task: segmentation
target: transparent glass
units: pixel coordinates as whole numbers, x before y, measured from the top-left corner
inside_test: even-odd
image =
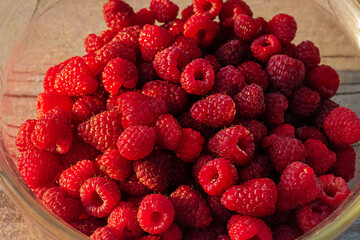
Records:
[[[8,195],[23,214],[34,231],[34,235],[40,239],[86,239],[86,237],[71,229],[62,221],[47,212],[24,182],[17,171],[16,162],[17,151],[14,143],[18,128],[26,119],[36,118],[34,103],[37,94],[42,92],[42,81],[45,73],[48,68],[74,55],[84,56],[83,40],[90,33],[97,33],[106,28],[102,15],[102,6],[106,0],[0,0],[0,98],[0,159],[0,182]],[[267,20],[278,13],[283,12],[298,16],[301,21],[298,21],[299,28],[297,42],[309,39],[318,44],[317,40],[323,43],[320,47],[323,58],[323,63],[333,66],[339,73],[342,79],[341,92],[334,100],[360,114],[360,97],[359,93],[360,81],[360,61],[357,53],[354,49],[360,46],[359,21],[360,11],[358,0],[302,0],[300,5],[298,0],[247,0],[248,4],[252,7],[255,16],[262,16]],[[301,239],[332,239],[339,235],[353,223],[360,216],[360,168],[357,168],[356,178],[349,183],[353,191],[349,197],[330,217],[314,230],[301,237]],[[345,32],[340,34],[336,33],[321,31],[323,21],[340,26]],[[151,0],[126,0],[137,10],[148,5]],[[342,39],[342,45],[338,46],[345,54],[335,55],[332,48]],[[310,29],[300,29],[303,23],[312,28],[319,29],[318,34],[308,35]],[[191,0],[174,0],[182,8],[191,4]],[[358,155],[357,159],[360,163],[359,146],[355,146]],[[317,32],[312,29],[311,33]]]

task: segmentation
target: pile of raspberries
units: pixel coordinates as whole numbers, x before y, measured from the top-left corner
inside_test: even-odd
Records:
[[[108,28],[98,35],[90,34],[85,39],[86,55],[73,57],[48,69],[44,81],[44,92],[39,94],[36,100],[37,119],[30,119],[21,125],[16,141],[19,152],[18,169],[26,183],[47,208],[76,229],[94,239],[128,240],[197,240],[294,239],[313,228],[330,215],[351,194],[347,182],[354,177],[356,155],[352,145],[360,140],[360,121],[356,113],[330,100],[339,87],[340,79],[335,70],[329,66],[320,64],[319,49],[309,40],[296,45],[292,43],[298,27],[293,17],[286,14],[278,14],[268,21],[260,17],[254,18],[250,8],[243,0],[195,0],[178,15],[179,7],[169,0],[151,0],[149,8],[144,8],[136,12],[123,0],[108,0],[103,7],[104,18]]]

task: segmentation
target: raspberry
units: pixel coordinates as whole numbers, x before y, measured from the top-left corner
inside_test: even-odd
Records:
[[[141,236],[144,232],[140,226],[137,217],[137,208],[133,203],[124,201],[119,203],[117,207],[113,209],[108,218],[108,226],[114,233],[122,238],[129,239],[133,239]]]
[[[55,83],[55,80],[64,67],[71,61],[75,58],[70,58],[59,64],[49,68],[46,73],[43,82],[44,92],[53,92],[55,91],[54,87]]]
[[[242,121],[241,124],[242,125],[250,131],[250,133],[252,133],[254,137],[254,141],[255,145],[258,149],[259,146],[261,146],[263,138],[267,135],[267,131],[268,132],[266,127],[263,123],[253,119],[251,120]]]
[[[264,155],[260,153],[255,153],[253,158],[249,163],[245,165],[240,169],[239,168],[238,173],[240,180],[240,182],[246,182],[253,179],[262,178],[269,178],[273,177],[273,167],[269,159]]]
[[[184,36],[178,36],[175,41],[173,45],[179,48],[185,52],[189,57],[192,60],[203,57],[202,56],[202,53],[195,40]]]
[[[166,23],[161,27],[163,27],[168,30],[171,31],[174,36],[175,37],[183,34],[184,26],[185,22],[182,20],[177,18],[175,19],[170,21]]]
[[[217,236],[226,232],[225,228],[223,226],[219,225],[212,224],[205,228],[196,228],[190,229],[184,233],[184,240],[191,240],[195,239],[198,240],[215,240]]]
[[[153,69],[153,64],[152,62],[148,62],[142,61],[141,63],[137,65],[137,67],[139,75],[139,81],[137,87],[137,88],[141,89],[141,88],[145,83],[159,79],[159,78],[154,68]]]
[[[74,103],[69,97],[59,94],[56,92],[43,92],[45,93],[40,93],[37,97],[35,104],[37,112],[37,118],[39,119],[48,111],[54,108],[54,107],[58,107],[67,111],[70,112]]]
[[[204,48],[210,45],[216,36],[219,31],[219,26],[216,22],[211,20],[208,16],[204,15],[193,15],[185,22],[184,27],[184,36],[190,38],[194,39],[198,42],[200,47]]]
[[[304,64],[304,65],[307,70],[317,67],[321,60],[319,49],[315,46],[313,42],[309,41],[304,41],[299,44],[299,46],[298,44],[294,50],[294,58],[301,60]]]
[[[174,40],[173,37],[172,33],[168,30],[164,28],[154,25],[150,25],[146,24],[143,28],[140,33],[139,41],[140,45],[140,49],[142,53],[142,58],[146,61],[151,61],[155,58],[156,53],[170,46]]]
[[[336,154],[327,148],[326,145],[319,140],[318,140],[310,138],[306,140],[304,144],[306,152],[307,155],[305,160],[308,165],[314,169],[314,171],[317,175],[321,175],[326,173],[333,164],[335,163],[336,159]]]
[[[22,177],[30,188],[34,189],[36,187],[45,185],[54,179],[56,175],[61,168],[61,165],[56,155],[46,151],[40,150],[36,148],[31,148],[25,152],[21,153],[18,159],[18,169]]]
[[[282,45],[281,54],[285,55],[289,57],[296,58],[294,57],[294,53],[295,51],[296,45],[292,43],[283,43]],[[305,64],[303,61],[305,68],[306,68]]]
[[[179,7],[171,1],[169,0],[151,0],[149,9],[157,21],[162,22],[168,22],[176,18],[177,14],[178,16]]]
[[[259,64],[251,61],[247,62],[245,62],[241,64],[238,68],[244,77],[245,78],[245,82],[250,85],[254,83],[263,88],[263,92],[267,89],[269,82],[269,78],[267,74],[262,68]]]
[[[279,136],[294,138],[295,136],[295,127],[293,125],[287,124],[283,124],[274,128],[270,131],[270,135],[273,134],[275,134]]]
[[[187,64],[183,72],[182,72],[180,80],[181,86],[185,91],[191,94],[204,95],[210,91],[213,86],[215,82],[215,73],[211,64],[207,61],[203,59],[196,59],[188,64]]]
[[[213,196],[209,195],[207,197],[207,202],[212,214],[212,215],[217,222],[223,223],[227,223],[228,221],[234,213],[221,204],[221,195],[217,196]]]
[[[280,178],[280,181],[277,186],[278,188],[278,195],[277,210],[290,210],[302,205],[309,203],[317,198],[321,193],[321,188],[314,173],[313,169],[304,163],[298,162],[294,162],[289,164],[283,172]]]
[[[337,146],[332,149],[335,152],[336,156],[336,161],[334,165],[334,175],[338,177],[342,177],[347,183],[350,179],[354,178],[355,172],[356,154],[354,149],[353,146],[349,145],[344,145],[346,146]]]
[[[306,155],[306,151],[304,146],[300,140],[293,138],[286,137],[273,134],[268,136],[263,139],[263,149],[266,151],[267,155],[273,164],[275,168],[278,173],[282,173],[285,168],[290,164],[294,162],[300,161],[304,161]]]
[[[103,226],[105,227],[100,227],[97,229],[95,231],[90,237],[95,240],[122,240],[114,234],[108,226]]]
[[[73,96],[81,96],[86,94],[90,94],[96,91],[97,87],[98,87],[98,83],[95,79],[90,76],[90,72],[84,60],[80,57],[73,57],[67,64],[58,74],[54,81],[54,89],[59,93],[63,95],[72,97]]]
[[[245,14],[250,16],[254,15],[253,14],[250,8],[244,1],[240,0],[229,0],[224,3],[219,15],[219,18],[221,22],[224,26],[231,27],[234,25],[234,21],[236,17],[240,14]]]
[[[285,14],[279,14],[275,16],[268,22],[269,30],[269,32],[274,35],[283,43],[288,43],[292,41],[295,37],[297,29],[297,24],[295,20],[292,16]]]
[[[196,160],[192,166],[192,176],[197,183],[199,183],[198,180],[198,174],[203,166],[207,164],[206,163],[212,160],[213,159],[211,155],[203,155]]]
[[[261,115],[265,110],[265,98],[263,90],[261,87],[255,84],[251,84],[246,86],[238,93],[234,96],[234,101],[236,105],[236,112],[240,117],[247,118],[255,118]]]
[[[310,138],[319,140],[326,145],[328,141],[324,134],[318,129],[314,127],[310,126],[302,126],[304,127],[297,128],[296,131],[296,137],[304,142],[308,139]]]
[[[154,147],[157,137],[155,128],[144,126],[132,126],[125,129],[120,135],[117,141],[116,146],[122,156],[129,160],[135,161],[143,158],[149,155],[152,151]]]
[[[19,131],[16,138],[16,145],[19,152],[24,152],[34,147],[34,146],[31,140],[31,135],[34,129],[37,120],[33,119],[28,119],[20,126]]]
[[[335,209],[336,208],[346,199],[351,192],[351,191],[343,178],[339,177],[335,177],[335,176],[331,174],[327,174],[327,175],[320,176],[319,179],[322,185],[322,192],[319,197],[320,201],[321,201]]]
[[[232,216],[227,225],[228,231],[230,236],[232,240],[254,239],[265,240],[271,240],[272,238],[272,233],[270,229],[262,220],[247,216],[236,215]]]
[[[86,38],[84,43],[85,49],[85,51],[89,53],[89,52],[93,52],[98,50],[105,44],[103,39],[95,34],[89,34]]]
[[[184,111],[178,118],[178,120],[182,128],[191,128],[196,131],[197,131],[206,139],[213,136],[216,132],[216,129],[213,128],[200,123],[191,117],[191,115],[190,111]]]
[[[85,121],[86,120],[93,116],[98,114],[104,110],[105,110],[105,108],[104,104],[100,99],[93,95],[86,95],[76,100],[72,107],[71,111],[72,115],[73,121],[78,124]]]
[[[264,120],[266,125],[274,127],[280,125],[284,123],[284,113],[285,111],[288,107],[288,102],[287,98],[283,95],[279,93],[268,93],[266,94],[265,95],[265,105]]]
[[[321,101],[316,111],[313,116],[314,120],[313,122],[315,126],[316,127],[321,130],[323,130],[324,126],[324,122],[325,120],[327,115],[333,110],[339,106],[338,104],[329,99],[325,99]]]
[[[312,90],[306,87],[301,87],[293,93],[290,99],[289,106],[289,111],[296,116],[300,118],[305,118],[311,116],[315,111],[320,103],[320,96],[317,91],[312,91]]]
[[[150,126],[155,124],[159,116],[168,112],[165,101],[161,99],[156,98],[139,93],[135,92],[128,92],[119,96],[118,101],[119,108],[122,114],[122,126],[125,128],[132,126],[139,125],[145,125]]]
[[[107,30],[103,30],[102,33],[101,31],[99,35],[103,40],[105,44],[110,42],[117,34],[118,33],[117,31],[113,31],[110,29],[105,29]]]
[[[133,26],[129,27],[126,27],[119,31],[115,37],[114,36],[113,41],[121,41],[127,45],[125,46],[127,46],[132,49],[137,53],[139,53],[140,52],[139,37],[141,30],[142,29],[138,26]]]
[[[276,185],[271,179],[265,178],[259,178],[250,180],[241,185],[235,185],[229,188],[226,192],[222,194],[221,202],[224,206],[230,210],[235,211],[243,215],[257,217],[263,217],[271,215],[275,212],[275,205],[278,197]]]
[[[174,223],[172,223],[168,229],[164,232],[160,234],[160,239],[163,240],[181,240],[182,238],[182,232],[178,225]]]
[[[74,199],[67,196],[65,190],[59,187],[55,187],[47,190],[44,194],[42,198],[42,201],[45,206],[55,214],[66,222],[71,224],[71,222],[79,217],[82,211],[82,207],[80,202],[78,199]]]
[[[181,73],[185,67],[190,61],[190,59],[184,51],[179,48],[172,46],[161,51],[156,54],[153,62],[154,68],[160,78],[170,82],[177,83],[180,81],[180,77]]]
[[[275,55],[270,58],[266,69],[269,76],[271,88],[275,90],[279,90],[280,92],[286,96],[290,96],[293,91],[294,90],[300,87],[304,79],[305,75],[305,68],[302,62],[299,60],[289,57],[285,55]]]
[[[175,191],[170,194],[170,199],[172,203],[176,213],[175,218],[176,222],[184,226],[188,226],[196,228],[200,228],[207,227],[212,221],[211,213],[207,205],[205,200],[199,192],[193,189],[186,185],[180,185]]]
[[[335,95],[339,87],[340,81],[339,75],[337,73],[332,67],[325,65],[320,65],[308,71],[305,81],[305,84],[310,88],[317,91],[323,99],[330,98]]]
[[[182,140],[182,132],[180,124],[177,121],[171,114],[168,114],[160,116],[156,123],[157,139],[157,144],[162,148],[170,150],[175,151],[180,144]]]
[[[190,17],[194,15],[193,5],[190,5],[186,7],[182,10],[181,15],[182,16],[181,19],[186,22]]]
[[[195,14],[202,15],[206,15],[210,18],[213,19],[219,14],[223,4],[222,1],[223,0],[194,0],[193,3],[193,7]]]
[[[71,120],[70,113],[67,111],[57,107],[56,107],[51,110],[45,113],[41,118],[37,120],[33,131],[31,135],[31,139],[34,145],[35,146],[41,149],[59,153],[63,154],[67,152],[71,146],[72,136]]]
[[[106,25],[114,31],[118,31],[125,27],[126,27],[130,26],[134,24],[136,19],[136,16],[132,8],[125,2],[121,0],[108,0],[103,6],[103,12]]]
[[[95,168],[92,161],[87,160],[83,160],[78,162],[73,166],[61,172],[59,179],[59,185],[66,191],[68,195],[74,198],[78,198],[80,197],[79,192],[81,186],[85,181],[86,180],[91,177],[95,174]]]
[[[254,40],[251,44],[250,47],[252,54],[255,58],[261,60],[259,61],[267,62],[272,56],[281,52],[281,44],[277,38],[273,35],[269,34],[271,35],[262,35]]]
[[[207,55],[202,59],[204,59],[210,63],[212,65],[215,72],[216,73],[220,70],[221,66],[218,61],[216,57],[213,55]]]
[[[79,220],[76,220],[71,223],[71,226],[82,233],[88,236],[91,236],[96,230],[97,229],[103,227],[104,225],[103,221],[97,218],[92,217],[90,218],[83,219]]]
[[[125,179],[130,176],[133,170],[132,167],[132,162],[122,157],[118,150],[112,149],[107,151],[97,160],[97,163],[102,171],[103,171],[111,178],[117,180],[121,180]]]
[[[267,22],[262,18],[258,18],[254,19],[250,16],[246,14],[238,14],[235,19],[234,22],[234,30],[236,37],[242,41],[248,42],[252,42],[255,38],[259,37],[264,31],[267,26]]]
[[[196,131],[191,128],[182,128],[182,141],[179,146],[176,150],[175,152],[178,157],[185,162],[194,162],[200,155],[201,151],[202,151],[205,140],[203,136],[200,133]]]
[[[248,50],[248,45],[244,44],[242,41],[235,39],[237,40],[232,40],[227,42],[223,45],[220,46],[216,52],[215,55],[220,64],[223,66],[231,65],[236,66],[240,65],[242,61],[247,54]]]
[[[152,194],[145,196],[141,202],[137,215],[137,218],[142,229],[151,234],[159,234],[165,232],[169,228],[173,221],[175,215],[175,211],[171,201],[163,195],[159,194]]]
[[[228,95],[232,97],[242,89],[246,86],[245,79],[244,77],[239,70],[237,70],[234,66],[228,65],[228,66],[221,68],[219,72],[216,73],[214,86],[212,90],[213,93],[219,93]]]
[[[151,235],[142,235],[144,236],[134,239],[137,240],[159,240],[160,238],[159,236]]]
[[[216,239],[217,240],[231,240],[230,236],[226,234],[221,234],[223,235],[219,235]]]
[[[150,192],[150,189],[149,189],[143,184],[139,181],[134,173],[129,177],[127,179],[119,181],[119,188],[123,191],[131,196],[144,196]]]
[[[360,120],[355,112],[350,109],[343,107],[337,107],[328,114],[325,119],[324,124],[324,129],[325,133],[334,144],[341,145],[354,144],[360,140]]]
[[[119,203],[121,199],[121,195],[120,191],[115,182],[103,177],[93,177],[87,179],[82,185],[80,189],[80,199],[83,206],[85,210],[89,215],[101,218],[108,216],[114,207]]]
[[[136,12],[136,18],[135,25],[136,25],[142,28],[143,26],[148,24],[150,25],[154,25],[155,23],[155,17],[154,17],[152,12],[149,10],[145,8],[143,8]]]
[[[206,125],[217,128],[225,126],[230,124],[234,120],[236,112],[235,108],[235,104],[231,97],[227,95],[221,94],[214,94],[209,96],[204,99],[194,103],[190,110],[191,116],[197,121]]]
[[[280,225],[273,230],[273,235],[274,239],[279,240],[288,240],[295,239],[301,236],[302,235],[300,231],[295,227],[290,225]]]
[[[116,147],[116,142],[122,131],[121,120],[121,114],[117,111],[105,111],[94,116],[82,123],[77,126],[77,132],[79,137],[84,140],[84,142],[88,143],[93,146],[98,150],[104,152],[108,149]]]

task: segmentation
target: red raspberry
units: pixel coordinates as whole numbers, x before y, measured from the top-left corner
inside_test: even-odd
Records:
[[[339,106],[338,104],[329,99],[325,99],[321,101],[316,111],[313,116],[313,122],[315,126],[316,127],[321,130],[323,130],[324,124],[324,122],[328,114],[333,110]]]
[[[242,89],[246,86],[245,79],[244,77],[239,70],[234,67],[235,66],[228,65],[228,66],[221,68],[219,72],[216,73],[214,86],[212,90],[213,93],[219,93],[228,95],[232,97]]]
[[[136,53],[140,53],[139,36],[141,31],[141,27],[137,26],[132,26],[130,27],[126,27],[120,30],[117,34],[113,39],[113,41],[121,41],[126,44],[129,48],[133,49]]]
[[[236,215],[232,216],[227,225],[228,231],[230,236],[232,240],[254,239],[265,240],[271,240],[272,238],[272,233],[270,229],[262,220],[247,216]]]
[[[259,86],[255,84],[251,84],[246,86],[238,93],[233,98],[236,105],[236,112],[240,117],[245,118],[255,118],[261,115],[265,110],[265,96],[262,88]]]
[[[292,16],[285,14],[279,14],[275,16],[268,22],[269,30],[269,32],[274,35],[283,43],[288,43],[292,41],[295,37],[297,29],[297,24],[295,20]]]
[[[227,42],[219,47],[215,54],[216,59],[217,59],[222,66],[224,66],[231,65],[236,66],[240,65],[245,56],[247,55],[248,51],[248,45],[244,44],[242,41],[235,39],[237,40],[232,40]]]
[[[117,34],[118,33],[117,31],[113,31],[110,29],[105,29],[107,30],[103,30],[102,33],[101,31],[99,35],[103,40],[105,44],[110,42]]]
[[[61,71],[57,76],[54,81],[54,89],[59,93],[63,95],[70,96],[81,96],[86,94],[90,94],[96,91],[97,87],[98,87],[98,83],[95,79],[90,76],[90,72],[84,60],[80,57],[73,57]]]
[[[180,124],[177,121],[171,114],[168,114],[160,116],[156,123],[157,139],[157,144],[162,148],[170,150],[175,151],[180,144],[182,140],[182,132]]]
[[[170,46],[174,40],[173,37],[172,33],[168,30],[164,28],[154,25],[150,25],[146,24],[143,28],[140,33],[139,41],[140,45],[140,49],[142,53],[142,58],[146,61],[151,61],[155,58],[156,53]]]
[[[160,238],[159,236],[151,235],[142,235],[144,236],[134,239],[137,240],[159,240]]]
[[[234,213],[221,204],[221,195],[217,196],[213,196],[209,195],[207,197],[207,202],[213,216],[216,220],[216,221],[224,224],[228,222],[228,221]]]
[[[217,236],[226,232],[225,228],[221,225],[217,225],[213,224],[207,227],[203,228],[192,228],[185,232],[184,236],[184,240],[195,240],[193,239],[200,240],[215,240]]]
[[[198,174],[198,178],[199,182],[204,190],[207,194],[216,196],[221,194],[225,191],[230,187],[235,184],[238,179],[237,169],[231,164],[231,162],[226,159],[222,158],[217,158],[210,161],[205,164],[201,169]]]
[[[175,19],[170,21],[166,23],[161,27],[163,27],[168,30],[171,31],[174,36],[175,37],[183,34],[184,26],[185,22],[182,20],[177,18]]]
[[[151,234],[159,234],[165,232],[169,228],[173,221],[175,215],[175,211],[171,201],[163,195],[159,194],[152,194],[145,196],[141,202],[137,215],[137,218],[142,229]]]
[[[71,111],[72,115],[73,121],[78,124],[101,112],[105,110],[105,106],[103,102],[100,99],[93,95],[86,95],[76,100],[72,107]]]
[[[122,156],[129,160],[135,161],[143,158],[149,155],[152,151],[154,147],[157,137],[155,128],[144,126],[132,126],[125,129],[120,135],[117,141],[116,145],[119,151]]]
[[[189,57],[192,60],[203,57],[202,56],[202,53],[195,40],[184,36],[178,36],[175,41],[173,45],[179,48],[185,52]]]
[[[200,132],[201,135],[204,136],[205,139],[207,139],[211,137],[216,133],[216,129],[213,128],[200,123],[191,117],[191,115],[190,111],[184,111],[179,117],[178,115],[178,120],[182,128],[191,128],[196,131]]]
[[[71,226],[82,233],[90,237],[97,229],[103,227],[104,225],[103,221],[97,218],[92,217],[90,218],[76,220],[71,223]]]
[[[342,177],[347,182],[353,178],[354,178],[355,172],[356,157],[356,153],[352,145],[346,145],[344,146],[337,146],[332,149],[335,152],[336,156],[336,161],[334,165],[334,175],[338,177]]]
[[[97,163],[102,171],[103,171],[111,178],[117,180],[121,180],[125,179],[130,176],[133,170],[132,166],[132,162],[121,156],[121,155],[118,150],[114,149],[111,149],[107,151],[97,160]]]
[[[197,121],[206,125],[217,128],[225,126],[230,124],[234,120],[236,112],[235,108],[235,104],[231,97],[227,95],[221,94],[213,94],[193,104],[190,111],[192,117]]]
[[[306,87],[302,87],[295,91],[294,91],[290,99],[289,106],[289,111],[296,116],[300,118],[305,118],[311,116],[315,111],[320,103],[320,96],[317,91],[312,91],[312,90]]]
[[[165,232],[161,233],[159,237],[160,237],[161,240],[181,240],[182,238],[182,232],[178,225],[175,223],[173,223]]]
[[[253,179],[262,178],[269,178],[273,177],[273,167],[270,161],[266,156],[261,154],[262,153],[255,153],[253,158],[249,163],[245,165],[240,169],[239,168],[238,173],[240,180],[240,182],[246,182]]]
[[[89,52],[93,52],[99,50],[105,43],[103,39],[95,34],[89,34],[86,38],[84,43],[85,49],[85,51],[89,53]]]
[[[274,214],[265,218],[264,219],[265,223],[271,228],[273,229],[281,225],[285,224],[289,224],[296,225],[296,224],[293,219],[290,219],[290,217],[292,217],[293,213],[289,211],[282,211],[276,210]]]
[[[56,175],[61,168],[61,165],[56,155],[46,151],[40,150],[36,148],[31,148],[25,152],[21,153],[18,159],[18,169],[22,177],[30,188],[34,189],[36,187],[45,185],[53,180]]]
[[[315,201],[313,202],[308,204],[300,207],[297,209],[295,215],[298,228],[304,233],[308,231],[309,231],[315,227],[328,217],[333,211],[333,209],[329,206],[323,203],[317,202],[319,201]]]
[[[244,77],[247,84],[257,84],[257,85],[262,87],[264,92],[267,88],[269,83],[269,78],[267,74],[262,68],[259,64],[251,61],[247,62],[245,62],[238,67],[238,68]]]
[[[135,25],[141,27],[141,28],[145,25],[149,24],[150,25],[154,25],[155,23],[155,17],[154,17],[152,12],[149,10],[145,8],[143,8],[136,12],[136,18]]]
[[[323,133],[318,129],[314,127],[310,126],[302,126],[304,127],[297,128],[296,131],[296,137],[304,142],[308,139],[310,138],[319,140],[326,145],[327,143],[327,139]]]
[[[139,181],[134,172],[131,176],[124,180],[119,181],[119,188],[126,193],[131,196],[144,196],[150,192],[150,189],[149,189],[143,184]]]
[[[185,67],[190,61],[190,59],[184,51],[177,47],[172,46],[161,51],[156,54],[153,63],[154,68],[159,77],[167,81],[171,82],[176,83],[180,82],[180,77],[181,73]]]
[[[315,175],[313,169],[306,164],[301,162],[294,162],[289,164],[283,172],[280,178],[280,181],[277,186],[278,188],[278,195],[277,210],[290,210],[302,205],[309,203],[317,198],[321,193],[321,188]]]
[[[342,145],[353,144],[360,140],[360,120],[355,112],[350,109],[343,107],[337,107],[328,114],[325,119],[324,124],[324,130],[326,134],[332,142],[338,145]]]
[[[125,27],[126,27],[130,26],[134,24],[136,19],[136,16],[131,6],[130,6],[125,2],[121,0],[109,0],[104,4],[103,8],[104,20],[105,18],[106,25],[114,31],[118,31]]]
[[[207,164],[206,163],[212,160],[213,159],[211,155],[203,155],[196,160],[192,166],[192,176],[196,182],[196,183],[200,183],[198,181],[198,174],[203,166]]]
[[[230,236],[226,234],[221,234],[223,235],[219,235],[216,239],[217,240],[231,240]]]
[[[72,137],[71,119],[69,111],[56,107],[51,110],[45,113],[41,118],[37,120],[33,131],[31,135],[31,139],[34,145],[35,146],[41,149],[47,150],[51,152],[57,152],[62,154],[67,153],[71,145]]]
[[[305,68],[302,62],[299,60],[289,57],[285,55],[275,55],[270,58],[266,69],[269,76],[271,88],[275,90],[279,90],[280,92],[286,96],[290,96],[293,91],[294,90],[300,87],[304,79],[305,75]]]
[[[307,164],[313,168],[315,173],[319,175],[325,174],[334,163],[335,163],[336,159],[336,154],[327,148],[326,145],[319,140],[318,140],[310,138],[306,140],[304,144],[306,152],[307,155],[305,160]]]
[[[292,240],[296,239],[302,235],[300,231],[294,226],[288,225],[280,225],[273,230],[273,236],[275,240]]]
[[[16,145],[19,152],[24,152],[34,147],[34,146],[31,140],[31,135],[34,129],[37,120],[33,119],[28,119],[20,126],[19,131],[16,138]]]
[[[42,117],[46,112],[54,108],[54,107],[58,107],[67,111],[71,112],[72,107],[74,103],[69,97],[59,94],[56,92],[43,92],[45,93],[40,93],[37,97],[35,104],[37,112],[37,117],[38,119]]]
[[[108,149],[116,147],[116,142],[122,131],[121,120],[121,114],[117,111],[105,111],[94,116],[82,123],[77,126],[77,132],[79,137],[84,140],[84,142],[88,143],[93,146],[98,150],[104,152]]]
[[[160,22],[168,22],[176,18],[178,14],[179,8],[176,4],[169,0],[151,0],[149,8],[155,19]]]
[[[222,0],[194,0],[193,3],[193,9],[195,13],[195,14],[202,15],[206,15],[210,18],[213,19],[219,14],[223,4]]]
[[[276,127],[271,130],[269,135],[274,134],[278,135],[279,136],[294,138],[295,136],[295,127],[293,125],[287,124],[283,124]]]
[[[339,177],[335,177],[335,176],[331,174],[327,174],[327,175],[320,176],[319,179],[322,185],[322,192],[319,197],[320,200],[326,204],[334,208],[334,209],[338,207],[348,196],[351,192],[351,191],[343,178]]]
[[[305,81],[306,85],[310,88],[317,91],[320,94],[321,98],[330,98],[335,95],[338,89],[340,84],[340,80],[339,76],[335,70],[331,67],[326,65],[320,65],[310,70],[307,74]]]
[[[196,59],[188,64],[186,66],[184,70],[181,75],[180,82],[183,89],[187,92],[191,94],[204,95],[210,91],[213,86],[215,82],[215,72],[212,66],[209,62],[205,60],[200,58],[201,59]]]
[[[152,81],[156,81],[154,80],[160,79],[157,74],[154,68],[153,67],[153,63],[151,62],[142,61],[141,63],[137,65],[137,67],[139,75],[139,81],[137,87],[139,89],[146,83]]]
[[[267,132],[268,132],[266,127],[263,123],[253,119],[251,120],[241,121],[241,125],[242,125],[250,131],[250,133],[252,133],[254,137],[254,141],[255,145],[258,149],[259,146],[261,146],[263,138],[266,136],[267,136]]]
[[[262,35],[254,40],[251,44],[250,49],[252,53],[253,56],[261,61],[265,62],[269,61],[269,60],[272,56],[281,52],[281,44],[277,38],[273,35],[269,34],[271,35]]]
[[[241,165],[246,163],[252,158],[255,151],[254,137],[246,128],[240,125],[234,125],[234,126],[221,130],[212,138],[208,141],[208,147],[209,151],[213,153],[220,157],[226,158],[236,165]]]
[[[282,45],[281,54],[286,55],[289,57],[295,58],[294,55],[295,50],[296,46],[295,44],[291,43],[283,43]],[[305,64],[303,61],[305,68],[306,68]]]
[[[236,37],[242,41],[248,42],[252,42],[255,38],[259,37],[264,31],[267,26],[267,22],[262,18],[256,18],[254,19],[250,16],[246,14],[238,14],[235,19],[234,22],[234,30]]]
[[[216,36],[219,31],[219,26],[216,22],[211,20],[208,16],[204,15],[193,15],[185,22],[184,27],[184,36],[190,38],[194,39],[198,42],[200,47],[204,48],[210,45]]]
[[[195,228],[200,228],[207,227],[212,221],[211,213],[207,205],[205,200],[199,192],[193,189],[186,185],[180,185],[175,191],[170,194],[170,199],[172,203],[176,213],[175,218],[176,222],[184,226],[187,226]]]
[[[265,178],[259,178],[250,180],[241,185],[235,185],[229,188],[226,192],[222,194],[221,202],[224,206],[230,210],[235,211],[243,215],[257,217],[263,217],[271,215],[275,212],[275,205],[278,197],[276,185],[271,179]]]
[[[188,6],[182,10],[181,15],[182,16],[181,19],[186,22],[190,17],[194,15],[194,12],[193,5],[190,5]]]
[[[287,98],[283,95],[279,93],[268,93],[266,94],[265,95],[265,105],[264,120],[266,125],[273,127],[280,125],[284,123],[284,113],[285,111],[288,107],[288,102]]]
[[[42,201],[45,206],[55,214],[66,222],[69,223],[78,218],[82,212],[82,207],[80,202],[78,199],[74,199],[67,196],[65,190],[59,187],[55,187],[47,190],[44,194],[42,198]]]
[[[121,240],[120,238],[116,236],[108,226],[103,226],[105,227],[100,227],[97,229],[95,231],[90,237],[91,239],[96,240]]]
[[[198,132],[194,130],[191,128],[183,128],[182,131],[182,141],[179,146],[176,150],[175,152],[178,157],[185,162],[194,162],[200,155],[201,151],[202,151],[205,140],[203,136]]]
[[[55,80],[64,67],[71,61],[75,58],[70,58],[59,64],[49,68],[46,73],[43,82],[44,92],[53,92],[55,91],[54,87],[55,83]]]
[[[218,61],[216,57],[213,55],[206,55],[203,59],[207,60],[213,67],[213,68],[216,74],[219,70],[220,70],[221,66]]]
[[[299,46],[298,44],[294,50],[294,58],[301,60],[304,64],[304,65],[307,70],[317,67],[321,60],[319,49],[315,46],[313,42],[309,41],[304,41],[299,44]]]
[[[263,139],[263,147],[278,173],[282,173],[285,168],[290,164],[294,162],[300,161],[304,161],[306,155],[306,151],[304,146],[300,140],[293,138],[286,137],[273,134],[268,136]]]
[[[115,182],[103,177],[93,177],[86,180],[82,185],[80,189],[80,199],[83,206],[85,210],[89,215],[101,218],[108,216],[115,206],[117,206],[121,199],[121,194],[119,189]]]
[[[221,22],[224,26],[231,27],[234,25],[234,21],[236,17],[240,14],[245,14],[250,16],[254,15],[253,14],[250,8],[244,1],[240,0],[229,0],[224,3],[219,15],[219,18]]]

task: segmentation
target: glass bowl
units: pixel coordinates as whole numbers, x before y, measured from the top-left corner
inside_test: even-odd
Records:
[[[86,36],[91,33],[99,33],[106,28],[102,14],[102,7],[105,0],[9,0],[0,2],[0,77],[1,81],[0,94],[1,98],[0,107],[1,126],[0,131],[0,181],[7,194],[23,214],[26,220],[33,230],[35,236],[41,239],[86,239],[85,236],[73,230],[61,220],[45,210],[38,200],[19,175],[16,164],[17,151],[14,142],[19,126],[27,119],[36,118],[36,112],[34,104],[37,94],[43,91],[42,82],[45,73],[48,68],[59,63],[72,56],[85,54],[83,43]],[[360,46],[359,22],[359,3],[355,0],[302,0],[300,5],[299,1],[281,0],[274,1],[262,0],[247,0],[255,16],[261,16],[268,20],[273,16],[281,12],[293,15],[298,23],[298,32],[294,43],[299,43],[304,40],[311,40],[319,47],[322,57],[322,64],[328,64],[337,70],[341,78],[342,82],[338,93],[333,99],[341,105],[351,108],[358,114],[360,113],[360,61],[356,48]],[[360,214],[360,168],[358,166],[356,176],[349,184],[353,192],[348,198],[329,218],[316,228],[301,237],[301,239],[332,239],[339,235],[355,221]],[[148,6],[150,0],[126,0],[136,10]],[[191,4],[191,0],[174,0],[182,9]],[[360,153],[358,144],[355,148],[357,153],[357,165],[360,165]]]

